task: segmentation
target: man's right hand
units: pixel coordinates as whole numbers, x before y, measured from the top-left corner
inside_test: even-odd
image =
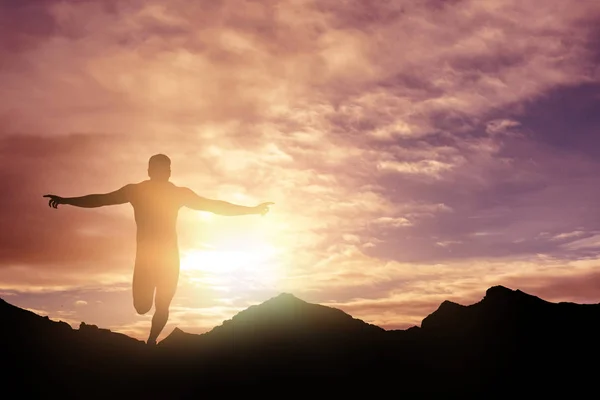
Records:
[[[49,194],[45,195],[43,197],[51,199],[49,201],[49,207],[57,208],[59,204],[64,204],[64,200],[62,197],[54,195]]]
[[[253,208],[255,209],[257,214],[264,215],[269,212],[269,206],[273,205],[275,203],[271,202],[265,202],[258,205]]]

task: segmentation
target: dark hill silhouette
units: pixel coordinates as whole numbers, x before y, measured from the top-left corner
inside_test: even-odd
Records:
[[[0,315],[2,326],[0,337],[2,345],[2,361],[5,366],[2,373],[2,387],[19,387],[18,392],[38,395],[47,394],[48,389],[61,388],[66,389],[95,387],[98,376],[117,382],[126,381],[133,364],[142,364],[149,356],[145,343],[122,334],[112,332],[82,322],[79,329],[73,329],[68,323],[52,321],[47,317],[42,317],[32,312],[18,308],[0,299]],[[31,381],[30,385],[22,386],[19,382],[24,378]]]
[[[585,389],[595,390],[599,352],[600,304],[551,303],[517,290],[497,286],[488,289],[484,298],[476,304],[465,306],[446,301],[417,327],[406,330],[388,331],[354,318],[340,310],[305,302],[289,294],[283,294],[243,311],[205,334],[195,335],[176,329],[156,347],[147,347],[140,341],[84,324],[77,330],[62,322],[56,322],[0,301],[4,357],[3,386],[23,394],[46,394],[56,391],[63,397],[143,396],[173,398],[197,397],[209,393],[223,394],[242,388],[253,389],[256,394],[282,397],[303,392],[320,395],[327,393],[341,395],[365,393],[429,396],[436,394],[469,394],[496,397],[502,394],[545,394],[565,390],[572,394]],[[23,378],[33,384],[24,386],[18,382]]]
[[[202,335],[187,334],[178,329],[162,341],[159,346],[172,348],[176,347],[188,349],[192,346],[196,348],[219,345],[237,347],[251,345],[292,345],[298,341],[315,341],[322,342],[327,341],[333,343],[341,341],[359,338],[359,340],[372,336],[382,338],[386,331],[379,327],[354,318],[341,310],[316,304],[311,304],[297,298],[291,294],[283,293],[259,305],[254,305],[236,315],[231,319],[223,322],[223,324]]]

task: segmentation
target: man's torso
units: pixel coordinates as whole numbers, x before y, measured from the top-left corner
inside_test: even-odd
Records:
[[[170,182],[156,182],[148,180],[133,185],[129,194],[129,201],[133,207],[137,230],[138,253],[141,251],[145,252],[158,249],[177,248],[177,234],[176,229],[178,212],[182,205],[181,189]]]

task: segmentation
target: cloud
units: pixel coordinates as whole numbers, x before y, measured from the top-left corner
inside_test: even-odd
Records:
[[[436,245],[443,247],[447,247],[456,244],[460,244],[464,242],[460,241],[446,240],[448,241],[443,241],[435,243],[438,244]]]
[[[488,122],[486,128],[486,133],[493,135],[504,135],[512,133],[512,128],[519,127],[521,124],[517,121],[512,120],[508,119],[502,119],[498,120],[493,120]]]
[[[382,161],[378,166],[379,169],[384,170],[390,170],[401,173],[430,175],[439,179],[439,173],[452,167],[451,165],[432,160],[422,160],[418,162],[390,162]]]
[[[582,239],[577,240],[564,244],[563,247],[572,250],[586,249],[593,248],[600,248],[600,235],[595,235]]]
[[[376,223],[378,223],[386,225],[390,225],[393,227],[397,227],[408,226],[412,225],[408,219],[401,217],[394,218],[390,217],[380,217],[375,220]]]
[[[580,230],[577,230],[569,232],[564,232],[556,235],[550,238],[552,239],[549,240],[560,240],[578,237],[585,234],[585,231]]]
[[[0,234],[3,245],[0,255],[0,268],[32,268],[43,265],[50,267],[43,272],[46,276],[59,270],[68,271],[73,269],[88,270],[94,265],[101,264],[103,269],[108,270],[122,268],[125,263],[130,263],[131,253],[127,251],[132,226],[117,214],[108,214],[98,211],[81,212],[71,207],[62,206],[57,210],[48,208],[47,201],[42,195],[56,193],[66,196],[83,194],[93,186],[100,191],[110,191],[106,177],[98,167],[104,163],[110,165],[112,160],[106,142],[106,136],[87,136],[77,135],[54,138],[8,135],[0,138],[0,154],[10,167],[0,174],[11,190],[10,195],[1,197],[0,202],[3,212],[0,217],[5,227]],[[102,235],[89,235],[89,228],[101,231]],[[83,165],[89,166],[84,171]]]

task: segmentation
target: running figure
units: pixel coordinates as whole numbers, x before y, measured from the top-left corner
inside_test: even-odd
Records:
[[[155,344],[168,319],[170,304],[177,288],[180,264],[176,225],[178,210],[183,206],[197,210],[208,211],[219,215],[232,216],[254,214],[263,215],[267,213],[272,202],[266,202],[253,207],[248,207],[201,197],[188,188],[176,186],[169,181],[171,174],[171,161],[165,154],[156,154],[149,159],[148,170],[149,180],[134,184],[129,184],[113,192],[104,194],[91,194],[86,196],[66,198],[50,194],[42,196],[49,198],[49,206],[55,208],[62,204],[90,208],[129,203],[133,206],[137,230],[137,245],[132,287],[134,307],[139,315],[143,315],[150,311],[154,300],[155,308],[150,332],[147,342],[150,346]]]

